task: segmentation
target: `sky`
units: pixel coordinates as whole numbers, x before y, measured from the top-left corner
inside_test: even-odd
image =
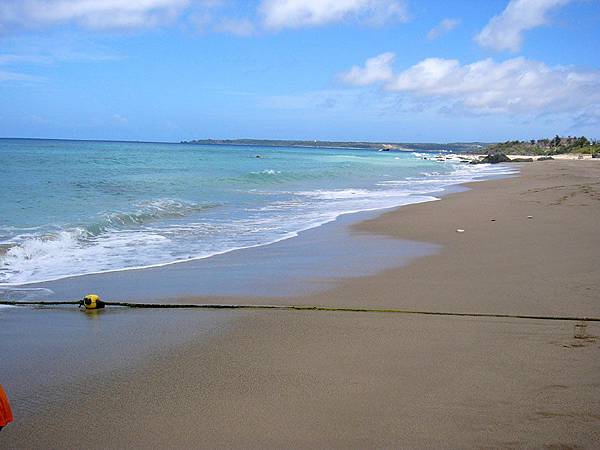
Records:
[[[575,134],[600,139],[600,0],[244,0],[0,0],[0,137],[20,137],[160,141],[217,138],[352,140],[415,142],[499,141]]]

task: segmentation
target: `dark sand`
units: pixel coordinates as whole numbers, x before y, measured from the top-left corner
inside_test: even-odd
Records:
[[[600,339],[573,339],[573,322],[327,312],[256,311],[233,313],[240,316],[227,332],[189,341],[165,352],[147,356],[140,363],[106,372],[95,384],[87,380],[72,381],[64,396],[43,408],[37,417],[20,420],[0,433],[0,448],[140,447],[200,447],[503,448],[597,448],[600,444]],[[267,302],[360,306],[518,314],[600,316],[600,161],[549,161],[522,165],[522,177],[474,184],[469,192],[451,195],[438,202],[408,206],[356,226],[355,233],[375,233],[443,245],[439,254],[423,257],[410,264],[365,277],[341,280],[333,290],[303,298],[263,299]],[[600,324],[588,323],[587,334],[600,336]]]

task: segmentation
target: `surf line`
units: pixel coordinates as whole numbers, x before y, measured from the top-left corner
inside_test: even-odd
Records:
[[[397,309],[385,308],[347,307],[341,307],[290,305],[246,304],[176,304],[154,303],[143,303],[111,301],[107,301],[103,303],[108,306],[131,308],[164,309],[233,309],[266,310],[308,311],[337,312],[378,313],[416,315],[470,317],[503,318],[537,320],[572,321],[579,321],[600,322],[600,317],[556,316],[548,316],[517,314],[454,312]],[[0,305],[17,306],[45,306],[80,305],[80,301],[22,301],[0,300]]]

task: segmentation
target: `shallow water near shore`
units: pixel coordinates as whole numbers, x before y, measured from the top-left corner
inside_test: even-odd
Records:
[[[303,232],[297,237],[265,246],[244,249],[205,259],[160,267],[81,276],[27,286],[23,291],[13,291],[13,297],[22,294],[21,298],[51,300],[77,299],[89,292],[97,292],[106,300],[171,301],[175,299],[198,296],[266,297],[301,296],[331,288],[337,279],[373,274],[392,266],[401,266],[418,257],[435,253],[440,247],[433,244],[399,240],[384,236],[351,232],[351,225],[377,215],[375,211],[344,216],[329,224]]]
[[[267,245],[296,236],[299,232],[325,224],[346,213],[389,208],[433,199],[449,186],[482,178],[499,173],[511,173],[508,168],[464,165],[455,160],[436,160],[433,153],[381,152],[363,149],[332,149],[105,142],[24,140],[1,139],[0,144],[0,175],[4,181],[0,194],[0,285],[2,298],[22,295],[27,285],[82,275],[164,266],[175,263],[209,258],[238,249]]]

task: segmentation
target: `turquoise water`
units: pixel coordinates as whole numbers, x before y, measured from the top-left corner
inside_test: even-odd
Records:
[[[345,213],[384,208],[434,199],[447,186],[484,177],[505,170],[488,166],[470,166],[451,161],[426,160],[419,154],[366,150],[171,144],[151,143],[0,139],[0,286],[13,286],[86,274],[155,266],[208,257],[236,249],[263,245],[295,236],[298,232],[328,222]]]

